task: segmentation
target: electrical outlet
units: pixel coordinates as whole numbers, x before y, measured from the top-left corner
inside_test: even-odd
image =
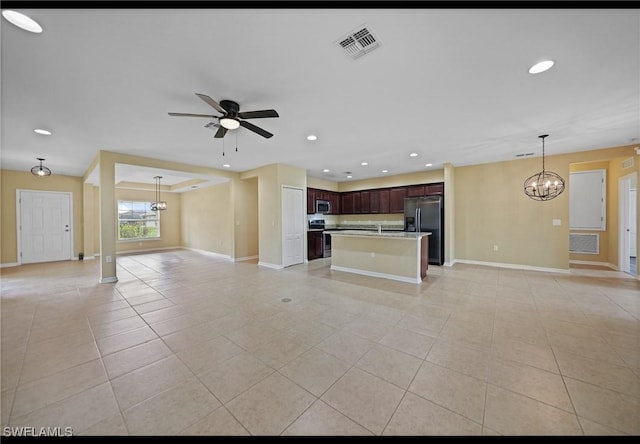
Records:
[[[498,245],[493,245],[493,251],[498,251]]]
[[[375,256],[375,252],[371,252],[370,255],[373,259]]]

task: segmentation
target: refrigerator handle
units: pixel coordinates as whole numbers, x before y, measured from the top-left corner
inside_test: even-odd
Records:
[[[416,210],[417,214],[417,221],[416,232],[421,232],[421,209],[419,206]]]

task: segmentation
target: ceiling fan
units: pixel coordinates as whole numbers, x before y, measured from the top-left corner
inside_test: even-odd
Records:
[[[204,126],[208,128],[218,128],[214,138],[223,138],[228,130],[236,129],[241,126],[266,138],[270,138],[274,135],[265,130],[242,119],[266,118],[279,117],[278,113],[274,110],[264,110],[243,112],[239,112],[239,104],[230,100],[222,100],[218,103],[210,97],[204,94],[194,93],[202,100],[222,114],[222,116],[209,115],[205,114],[181,113],[168,112],[169,116],[198,117],[204,117],[212,119],[217,119],[219,123],[211,122]]]

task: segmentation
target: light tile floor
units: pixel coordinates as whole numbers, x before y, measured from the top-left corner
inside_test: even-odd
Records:
[[[422,286],[330,271],[328,258],[279,270],[258,267],[254,262],[234,263],[188,250],[117,257],[117,284],[100,284],[97,260],[27,265],[1,270],[1,426],[72,427],[75,434],[96,435],[237,435],[639,435],[640,427],[640,282],[623,273],[577,268],[568,273],[535,272],[459,264],[452,267],[431,267]]]

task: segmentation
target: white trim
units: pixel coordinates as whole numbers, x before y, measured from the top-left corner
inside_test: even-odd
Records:
[[[216,258],[223,259],[228,261],[232,261],[233,260],[230,255],[226,255],[205,250],[188,247],[173,247],[170,249],[179,248],[180,248],[196,252],[204,255],[209,256]]]
[[[423,281],[418,278],[414,278],[383,273],[374,272],[351,268],[331,265],[330,269],[336,271],[358,274],[368,276],[388,279],[414,284],[419,284]]]
[[[120,255],[129,253],[150,252],[164,250],[180,249],[184,247],[177,246],[173,246],[175,247],[161,247],[146,249],[126,250],[116,251],[116,254],[120,254]]]
[[[94,256],[85,256],[83,260],[94,260],[97,258]]]
[[[620,271],[616,265],[606,262],[589,261],[575,260],[570,260],[569,263],[572,264],[583,265],[587,265],[604,266],[612,269],[616,271]]]
[[[444,264],[443,265],[447,267],[452,267],[457,261],[458,260],[454,259],[450,262],[444,262]]]
[[[282,265],[278,264],[274,264],[263,262],[259,261],[261,262],[258,262],[258,266],[261,266],[274,269],[282,269],[285,267]]]
[[[4,268],[13,267],[21,265],[20,263],[16,262],[12,263],[10,263],[0,264],[0,268]]]
[[[630,253],[629,246],[625,246],[625,228],[627,225],[630,211],[629,192],[631,188],[631,180],[638,175],[635,171],[619,178],[618,183],[618,207],[617,211],[618,215],[618,262],[619,266],[617,270],[622,271],[628,274],[626,270],[620,270],[628,265],[630,266],[628,253]],[[626,217],[627,222],[624,221]],[[636,219],[638,216],[636,213]]]
[[[240,262],[249,260],[258,259],[259,257],[258,255],[254,255],[252,256],[238,257],[233,259],[234,262]]]
[[[118,282],[118,280],[117,276],[112,276],[114,277],[101,278],[99,281],[101,284],[108,283],[114,283]]]
[[[516,269],[531,271],[551,272],[569,274],[571,270],[565,269],[561,269],[546,267],[542,267],[526,265],[518,264],[500,263],[480,261],[460,259],[456,259],[455,262],[477,265],[481,265],[501,268]]]

